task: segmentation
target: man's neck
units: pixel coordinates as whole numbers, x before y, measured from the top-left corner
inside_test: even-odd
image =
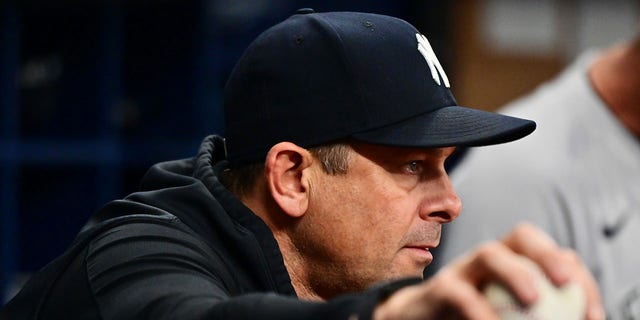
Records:
[[[594,88],[608,107],[625,126],[630,131],[636,136],[640,138],[640,89],[640,46],[640,37],[633,42],[621,45],[609,49],[603,53],[601,57],[594,62],[589,71],[589,76]]]
[[[274,235],[282,253],[285,266],[289,274],[293,286],[299,299],[310,301],[323,301],[325,300],[316,292],[311,288],[307,273],[305,272],[306,268],[303,258],[295,247],[290,238],[286,235],[280,232],[274,232]]]
[[[278,212],[279,208],[268,195],[265,185],[261,184],[256,188],[252,194],[246,195],[240,198],[244,205],[250,209],[267,224],[277,242],[283,257],[284,263],[295,291],[299,299],[313,301],[324,301],[311,287],[306,272],[306,267],[301,253],[297,250],[285,227],[289,222],[281,220],[288,218],[283,214],[269,214],[269,212]]]
[[[303,300],[312,301],[326,301],[312,290],[299,279],[297,279],[295,273],[290,272],[291,281],[295,291],[299,299]]]

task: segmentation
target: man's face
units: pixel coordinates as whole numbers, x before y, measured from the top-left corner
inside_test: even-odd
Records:
[[[376,282],[405,277],[421,277],[425,268],[433,259],[429,249],[439,245],[441,224],[449,222],[458,217],[462,204],[453,189],[444,168],[445,159],[453,152],[454,148],[419,149],[389,147],[360,143],[353,145],[355,152],[352,156],[347,174],[335,176],[324,174],[319,163],[315,163],[310,186],[310,200],[309,209],[296,228],[296,246],[304,258],[307,275],[313,290],[325,298],[343,293],[361,290]]]

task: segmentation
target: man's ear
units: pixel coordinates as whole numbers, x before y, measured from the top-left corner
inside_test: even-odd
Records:
[[[303,174],[307,168],[309,168],[313,159],[309,151],[294,144],[289,142],[282,142],[273,146],[267,154],[265,162],[265,173],[269,191],[273,199],[285,213],[292,217],[301,217],[307,211],[309,202],[309,189],[308,174]]]

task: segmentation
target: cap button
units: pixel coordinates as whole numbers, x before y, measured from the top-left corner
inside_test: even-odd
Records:
[[[306,14],[315,13],[314,9],[310,8],[302,8],[297,10],[297,14]]]

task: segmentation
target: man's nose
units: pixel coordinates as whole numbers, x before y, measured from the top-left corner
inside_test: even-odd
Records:
[[[462,209],[462,203],[454,189],[447,175],[438,180],[437,185],[430,189],[423,200],[420,211],[420,217],[425,220],[436,220],[441,223],[448,223],[454,220],[459,216]]]

